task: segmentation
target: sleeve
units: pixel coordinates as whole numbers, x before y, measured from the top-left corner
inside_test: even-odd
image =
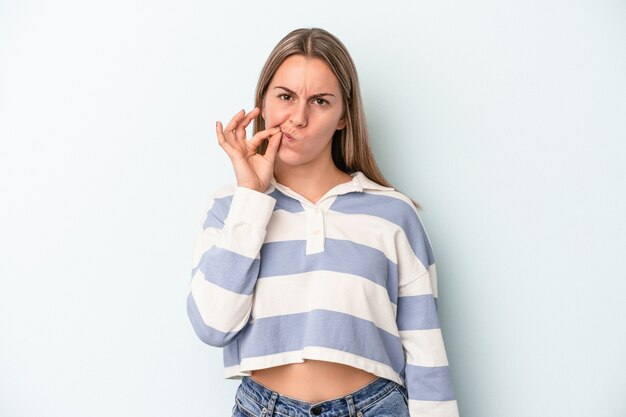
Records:
[[[408,396],[408,404],[411,417],[459,417],[459,412],[451,380],[450,372],[437,310],[437,281],[436,270],[430,242],[416,210],[405,227],[409,249],[399,257],[399,266],[402,272],[400,276],[397,309],[397,324],[405,356],[404,380]]]
[[[276,200],[266,194],[242,187],[237,187],[234,192],[223,196],[216,193],[208,204],[206,219],[196,237],[193,251],[192,276],[187,299],[187,310],[190,321],[197,335],[203,342],[212,346],[223,347],[230,343],[247,324],[251,313],[253,292],[259,272],[260,260],[259,255]]]

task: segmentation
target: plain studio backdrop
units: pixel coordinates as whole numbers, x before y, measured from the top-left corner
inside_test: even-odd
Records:
[[[222,350],[204,345],[195,335],[186,315],[186,297],[191,275],[191,248],[213,189],[234,180],[229,160],[216,143],[215,120],[228,121],[240,108],[251,109],[257,76],[272,47],[293,28],[319,26],[337,35],[351,51],[359,72],[373,144],[381,168],[392,183],[423,205],[422,217],[432,241],[439,271],[440,315],[454,383],[462,417],[625,417],[626,411],[626,3],[593,0],[336,2],[227,2],[155,0],[69,1],[0,1],[0,417],[229,416],[238,382],[223,379]]]

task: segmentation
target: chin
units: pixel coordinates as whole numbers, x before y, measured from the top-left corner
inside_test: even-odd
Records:
[[[297,166],[303,164],[307,162],[300,156],[302,155],[295,155],[291,153],[286,155],[285,154],[281,154],[280,149],[276,157],[277,161],[284,165],[289,166]]]
[[[277,158],[280,163],[280,164],[286,167],[294,167],[299,166],[304,164],[305,163],[300,160],[295,158],[288,158],[284,159],[282,158]]]

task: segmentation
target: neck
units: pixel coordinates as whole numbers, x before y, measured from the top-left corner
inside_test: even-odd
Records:
[[[277,182],[288,187],[313,203],[315,203],[325,194],[336,185],[350,181],[353,178],[348,174],[338,169],[331,160],[327,163],[323,164],[318,164],[314,167],[304,165],[300,166],[290,166],[277,162],[275,166],[274,175]]]

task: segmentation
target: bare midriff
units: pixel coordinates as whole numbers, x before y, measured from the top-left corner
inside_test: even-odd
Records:
[[[360,369],[339,363],[307,359],[302,363],[289,364],[252,371],[251,378],[270,389],[286,396],[303,401],[314,403],[344,396],[360,389],[376,379],[375,375]]]

